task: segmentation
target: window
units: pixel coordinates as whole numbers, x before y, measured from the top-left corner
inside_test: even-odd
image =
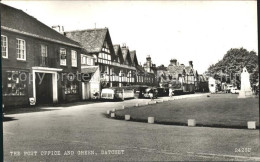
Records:
[[[16,47],[17,55],[17,60],[26,60],[26,46],[25,41],[21,39],[17,39]]]
[[[47,46],[45,45],[41,45],[41,56],[43,57],[47,57]]]
[[[86,58],[82,53],[81,56],[81,64],[86,64]]]
[[[92,58],[88,58],[87,56],[87,64],[90,65],[94,65],[93,62],[94,62]]]
[[[4,58],[8,58],[8,40],[6,36],[2,35],[1,36],[1,47],[2,57]]]
[[[71,50],[71,57],[72,63],[72,67],[77,67],[77,52],[73,50]]]
[[[47,64],[47,46],[45,45],[41,45],[41,64],[42,66],[46,66]]]
[[[62,48],[60,48],[60,65],[62,65],[66,66],[66,49]]]
[[[97,59],[97,57],[98,56],[94,55],[93,56],[95,60],[95,62],[99,61]]]
[[[5,71],[7,72],[3,73],[2,88],[3,86],[3,96],[25,96],[27,91],[27,80],[28,73],[27,73],[23,71]]]
[[[67,74],[66,77],[62,83],[62,86],[64,86],[64,93],[67,95],[74,94],[78,94],[78,83],[76,77],[75,79],[76,74]]]
[[[98,62],[107,64],[111,64],[111,56],[107,54],[103,53],[99,53],[98,58],[99,56]]]

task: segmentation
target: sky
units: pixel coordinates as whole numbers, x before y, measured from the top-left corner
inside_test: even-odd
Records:
[[[28,0],[24,1],[2,1],[2,3],[9,5],[22,10],[45,24],[49,26],[58,25],[64,26],[65,31],[79,30],[108,27],[113,44],[121,44],[125,43],[131,50],[136,50],[138,62],[144,63],[148,54],[152,57],[152,62],[158,66],[162,64],[168,66],[171,59],[175,58],[181,64],[188,65],[188,61],[193,61],[194,68],[201,74],[206,71],[210,64],[214,64],[221,60],[228,50],[232,48],[239,48],[243,47],[248,50],[258,52],[257,33],[257,1],[34,1]]]

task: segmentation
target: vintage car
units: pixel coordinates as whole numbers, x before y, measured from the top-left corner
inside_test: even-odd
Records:
[[[152,87],[148,87],[147,89],[146,87],[144,94],[143,92],[143,97],[146,98],[157,98],[158,96],[158,92],[157,88]]]
[[[130,98],[134,98],[134,91],[133,89],[129,89],[120,87],[115,87],[113,88],[108,88],[102,89],[101,94],[101,99],[118,100],[122,100]]]
[[[238,94],[239,92],[239,91],[236,87],[232,87],[230,91],[232,94]]]

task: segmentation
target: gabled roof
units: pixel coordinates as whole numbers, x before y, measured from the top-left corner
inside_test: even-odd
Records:
[[[39,38],[40,39],[44,39],[50,41],[68,45],[73,46],[80,47],[80,44],[70,39],[51,28],[39,21],[35,18],[29,15],[21,10],[14,8],[4,4],[0,3],[1,21],[1,30],[5,30],[15,32],[26,35]]]
[[[138,64],[138,62],[136,52],[135,50],[131,51],[130,52],[130,56],[133,63],[134,61],[137,66]]]
[[[136,68],[138,72],[143,72],[144,74],[145,70],[142,66],[138,65],[137,64]]]
[[[128,48],[121,48],[124,61],[124,63],[127,59],[129,63],[131,66],[132,64],[132,62],[129,50]]]
[[[116,44],[118,45],[113,45],[116,57],[119,57],[120,59],[120,63],[123,63],[124,61],[123,54],[122,56],[122,51],[120,45]]]
[[[71,31],[65,32],[65,35],[69,38],[80,43],[89,53],[96,53],[100,52],[107,37],[108,37],[109,40],[108,40],[112,45],[111,37],[110,39],[108,28],[103,28],[101,29],[93,29],[81,30]],[[114,49],[112,46],[110,50],[113,50],[111,53],[114,52]]]
[[[186,74],[190,74],[192,71],[195,76],[192,66],[191,68],[191,66],[187,66],[183,69],[185,69]]]

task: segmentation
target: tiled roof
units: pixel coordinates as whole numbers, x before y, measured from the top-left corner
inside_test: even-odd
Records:
[[[108,29],[106,28],[102,28],[104,29],[93,29],[81,30],[65,32],[66,36],[69,38],[74,40],[75,41],[80,42],[80,43],[87,51],[87,52],[91,53],[100,52],[102,48],[104,41],[108,32]]]
[[[127,48],[121,48],[124,61],[127,59],[128,59],[130,64],[132,64],[131,55],[130,57],[129,49]]]
[[[141,72],[145,72],[144,68],[142,66],[138,65],[136,67],[137,71]]]
[[[183,67],[181,66],[168,66],[167,71],[168,69],[169,73],[174,74],[183,74]]]
[[[185,69],[185,71],[187,74],[191,72],[190,71],[192,70],[192,67],[190,66],[186,66]]]
[[[80,47],[79,43],[72,40],[63,35],[39,21],[35,18],[29,15],[21,10],[8,6],[4,4],[0,3],[1,19],[1,29],[9,30],[10,31],[17,32],[42,39],[45,39],[51,41],[55,41],[59,43],[66,43],[64,44]]]
[[[121,48],[120,45],[113,45],[115,53],[116,56],[119,57],[120,61],[120,63],[123,63],[124,61],[122,54]]]
[[[113,45],[116,57],[117,55],[118,57],[118,53],[119,51],[120,45]]]
[[[166,67],[159,66],[155,68],[158,70],[161,70],[166,71],[167,69],[167,67]]]
[[[130,52],[130,56],[133,63],[134,61],[137,65],[138,63],[136,52],[135,50],[131,51]]]

